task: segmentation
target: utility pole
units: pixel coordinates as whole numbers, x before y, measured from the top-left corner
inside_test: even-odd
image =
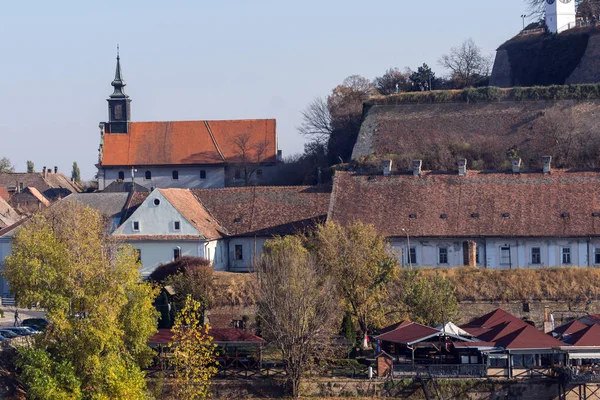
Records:
[[[523,32],[525,28],[525,19],[527,16],[526,14],[522,14],[521,16],[523,25]]]

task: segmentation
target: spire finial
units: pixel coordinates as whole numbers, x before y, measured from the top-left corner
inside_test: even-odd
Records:
[[[119,45],[117,42],[117,59],[120,59],[119,49]]]
[[[129,97],[125,94],[123,89],[126,84],[123,78],[121,69],[120,60],[120,53],[119,44],[117,44],[117,60],[115,74],[115,78],[111,84],[114,88],[114,93],[109,97],[114,98],[126,98]]]

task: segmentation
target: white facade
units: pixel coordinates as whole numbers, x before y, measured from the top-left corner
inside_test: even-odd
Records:
[[[100,167],[98,173],[98,180],[99,190],[103,190],[107,186],[116,181],[123,180],[127,182],[131,182],[133,173],[133,181],[138,184],[148,188],[221,188],[225,187],[225,170],[224,166],[170,166],[162,167],[150,166],[146,167],[143,166],[139,167],[135,167],[133,172],[131,167]]]
[[[546,23],[550,32],[555,33],[560,33],[566,30],[576,27],[576,9],[575,0],[546,0]]]
[[[234,272],[250,272],[254,270],[254,262],[259,259],[262,254],[264,244],[268,237],[234,237],[228,239],[229,266],[228,270]]]
[[[482,268],[497,269],[556,267],[570,267],[574,266],[585,267],[600,267],[600,238],[567,238],[561,239],[555,238],[505,239],[501,238],[487,239],[478,238],[471,240],[477,243],[477,266]],[[444,239],[410,238],[411,260],[412,266],[421,267],[460,267],[467,264],[465,253],[466,249],[466,240],[460,239]],[[406,238],[393,238],[390,245],[399,258],[401,265],[408,266],[409,262],[408,256],[409,252]]]
[[[5,265],[5,260],[11,253],[12,236],[6,236],[4,237],[0,237],[0,295],[5,296],[9,296],[9,287],[5,279],[1,273],[4,271]]]

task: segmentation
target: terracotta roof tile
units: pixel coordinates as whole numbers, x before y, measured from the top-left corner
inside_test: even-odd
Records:
[[[235,162],[239,156],[239,151],[234,142],[235,138],[245,134],[249,136],[250,159],[256,160],[256,147],[260,145],[266,146],[261,162],[276,162],[277,150],[276,125],[274,119],[256,120],[200,121],[146,122],[130,122],[128,134],[114,134],[106,133],[103,138],[102,166],[167,165],[221,164],[225,162]]]
[[[345,224],[359,221],[372,224],[383,234],[390,237],[404,236],[403,227],[416,237],[587,237],[600,235],[600,199],[597,195],[600,191],[600,173],[596,171],[579,172],[562,170],[554,170],[550,176],[539,173],[524,173],[520,174],[470,171],[466,177],[460,177],[456,174],[425,172],[419,177],[408,175],[394,175],[387,177],[380,175],[361,175],[348,172],[339,172],[335,175],[329,219]]]
[[[280,235],[294,233],[304,230],[325,219],[330,199],[330,187],[319,187],[299,186],[297,187],[253,187],[192,190],[209,211],[227,230],[230,235]]]
[[[161,194],[180,212],[182,216],[209,240],[221,238],[227,231],[219,224],[199,201],[189,189],[158,189]]]

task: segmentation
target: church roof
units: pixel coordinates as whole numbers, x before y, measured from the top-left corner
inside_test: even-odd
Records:
[[[276,122],[273,118],[252,120],[189,121],[143,122],[129,122],[129,134],[104,133],[101,166],[110,166],[206,165],[243,162],[240,147],[237,143],[245,142],[246,162],[276,162],[277,151]]]

